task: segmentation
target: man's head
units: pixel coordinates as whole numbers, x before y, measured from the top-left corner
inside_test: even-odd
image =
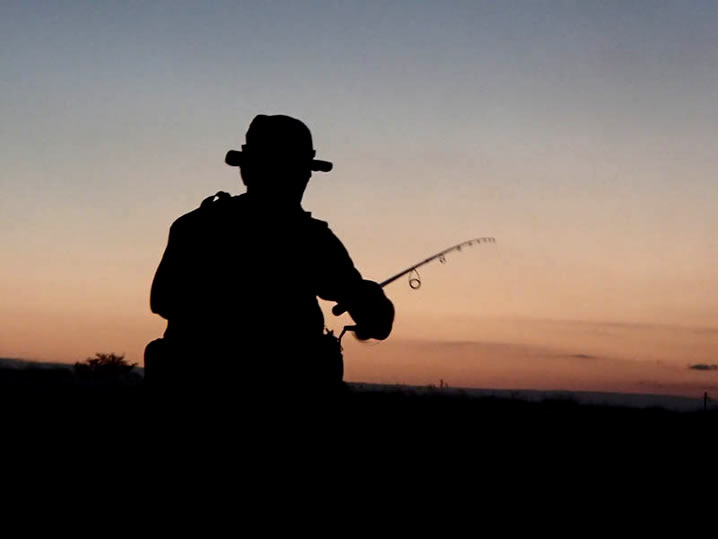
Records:
[[[242,147],[242,151],[228,151],[225,161],[228,165],[240,167],[242,178],[249,191],[277,200],[290,200],[299,203],[313,171],[331,171],[332,163],[314,159],[316,153],[313,147],[311,132],[303,122],[292,117],[281,115],[257,115],[251,123],[246,135],[246,142]]]

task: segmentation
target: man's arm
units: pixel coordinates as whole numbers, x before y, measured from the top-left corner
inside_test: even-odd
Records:
[[[395,313],[394,306],[384,293],[382,288],[375,282],[364,279],[354,265],[347,251],[341,242],[327,227],[318,255],[321,277],[318,282],[318,294],[320,298],[336,302],[347,310],[357,326],[355,335],[362,340],[372,338],[382,340],[387,338],[391,332]]]

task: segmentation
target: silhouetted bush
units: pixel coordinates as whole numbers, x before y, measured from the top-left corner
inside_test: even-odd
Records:
[[[88,358],[83,362],[77,362],[74,367],[76,374],[80,380],[88,381],[109,382],[127,382],[139,380],[139,375],[133,371],[137,363],[128,364],[122,355],[98,353],[92,358]]]

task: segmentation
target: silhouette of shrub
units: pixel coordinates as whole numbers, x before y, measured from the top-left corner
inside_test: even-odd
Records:
[[[91,381],[114,382],[123,382],[132,381],[140,377],[137,373],[132,372],[137,364],[135,363],[130,364],[126,362],[124,355],[117,355],[113,353],[96,353],[94,357],[88,358],[83,362],[77,362],[74,367],[76,375],[82,380]]]

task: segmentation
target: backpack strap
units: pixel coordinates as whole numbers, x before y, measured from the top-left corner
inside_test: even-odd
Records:
[[[212,203],[216,201],[227,200],[231,198],[231,196],[229,193],[222,191],[218,191],[217,193],[206,198],[202,202],[200,206],[201,208],[205,208],[209,207]]]

